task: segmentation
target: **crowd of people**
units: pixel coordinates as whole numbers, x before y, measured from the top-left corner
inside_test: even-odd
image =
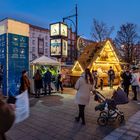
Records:
[[[77,81],[75,85],[75,88],[77,91],[75,99],[75,103],[77,104],[79,109],[79,113],[77,117],[75,117],[75,119],[78,123],[79,122],[81,118],[82,121],[82,124],[85,125],[85,116],[84,114],[85,106],[88,105],[90,99],[91,91],[93,91],[98,88],[98,75],[97,71],[92,71],[92,74],[89,69],[86,69],[85,71],[80,77]],[[140,86],[140,76],[139,69],[135,67],[134,67],[131,69],[128,67],[122,71],[121,75],[120,75],[122,80],[121,81],[121,86],[126,94],[126,95],[128,98],[130,87],[131,84],[133,95],[134,95],[132,99],[135,100],[137,100],[137,96]],[[115,72],[111,66],[110,65],[110,70],[109,68],[107,75],[108,73],[108,85],[111,89],[113,88],[113,84],[115,79]],[[102,89],[103,83],[103,79],[99,79],[102,81],[100,81],[101,91]]]
[[[51,84],[53,79],[55,83],[54,84],[57,91],[59,92],[59,89],[61,89],[61,94],[63,91],[63,83],[62,85],[63,78],[60,72],[58,70],[58,75],[57,73],[56,77],[53,76],[49,69],[47,69],[46,73],[43,75],[41,75],[41,73],[39,69],[38,69],[35,74],[33,78],[34,79],[35,95],[36,98],[39,98],[41,93],[41,89],[44,89],[44,95],[51,95],[51,91],[52,89]]]
[[[86,124],[85,119],[85,108],[89,103],[91,95],[91,91],[96,91],[94,90],[98,88],[98,84],[99,76],[97,70],[90,72],[89,68],[85,69],[85,70],[77,81],[75,85],[75,90],[76,88],[77,92],[75,96],[75,102],[78,106],[79,110],[79,114],[75,117],[75,121],[78,122],[82,119],[82,124],[85,125]],[[129,96],[130,86],[131,86],[133,94],[133,100],[137,100],[137,96],[139,91],[140,83],[140,76],[139,69],[135,67],[131,68],[127,67],[122,71],[121,75],[121,85],[127,97]],[[16,101],[16,99],[12,97],[8,99],[7,103],[3,102],[0,98],[0,120],[2,120],[0,124],[0,139],[5,140],[6,140],[5,136],[5,132],[11,127],[14,122],[15,118],[14,109],[15,109],[14,105]],[[45,72],[44,76],[43,77],[39,69],[35,72],[33,79],[34,79],[35,89],[35,97],[39,97],[41,93],[41,90],[44,86],[44,95],[48,94],[49,96],[51,93],[51,89],[52,75],[49,69]],[[30,83],[29,79],[27,75],[27,71],[25,70],[24,70],[20,79],[20,83],[19,94],[23,93],[24,91],[28,90],[29,95],[30,93]],[[113,85],[115,78],[115,72],[111,66],[107,73],[108,75],[108,86],[113,89]],[[58,74],[56,78],[56,89],[58,92],[60,88],[62,92],[63,91],[62,74],[58,71]],[[103,79],[100,79],[100,85],[103,89]],[[6,126],[5,124],[6,121]]]

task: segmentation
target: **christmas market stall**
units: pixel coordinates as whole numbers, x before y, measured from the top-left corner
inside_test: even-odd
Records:
[[[39,69],[42,75],[42,78],[46,72],[47,69],[49,69],[50,73],[51,71],[52,77],[52,82],[51,84],[52,92],[55,92],[56,88],[55,89],[56,78],[58,74],[58,71],[60,71],[60,63],[57,61],[53,59],[49,58],[45,56],[42,56],[34,60],[30,63],[30,70],[31,86],[31,92],[34,93],[34,82],[33,77],[37,69]]]
[[[79,58],[76,62],[72,69],[71,76],[73,84],[73,86],[79,76],[84,72],[85,68],[89,68],[91,72],[97,70],[98,76],[99,78],[98,83],[99,85],[100,79],[103,79],[104,86],[108,84],[108,71],[111,66],[115,72],[115,77],[114,84],[119,84],[120,82],[120,74],[122,70],[121,65],[122,64],[121,60],[117,54],[117,52],[111,40],[108,39],[108,40],[98,43],[94,43],[84,48],[83,52]]]

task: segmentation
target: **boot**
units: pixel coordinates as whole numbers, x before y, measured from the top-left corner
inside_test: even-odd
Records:
[[[75,117],[75,121],[78,122],[79,122],[80,118],[79,117]]]

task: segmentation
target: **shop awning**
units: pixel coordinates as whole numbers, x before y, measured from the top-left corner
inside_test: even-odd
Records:
[[[57,61],[45,56],[40,56],[42,57],[37,58],[30,63],[30,64],[35,65],[53,65],[57,66],[61,65],[60,62]]]

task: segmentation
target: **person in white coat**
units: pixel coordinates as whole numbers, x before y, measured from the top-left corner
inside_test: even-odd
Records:
[[[137,68],[134,67],[132,73],[132,81],[131,79],[132,90],[134,94],[133,100],[137,100],[137,94],[139,86],[139,78],[140,78],[137,72]]]
[[[74,120],[76,120],[78,123],[81,118],[82,120],[82,124],[85,125],[85,120],[84,111],[86,104],[87,106],[90,100],[90,97],[91,91],[93,87],[93,81],[92,76],[89,69],[86,69],[85,71],[77,81],[75,85],[75,89],[77,89],[77,91],[75,99],[75,103],[78,104],[79,110],[79,116],[74,118],[76,119]]]

